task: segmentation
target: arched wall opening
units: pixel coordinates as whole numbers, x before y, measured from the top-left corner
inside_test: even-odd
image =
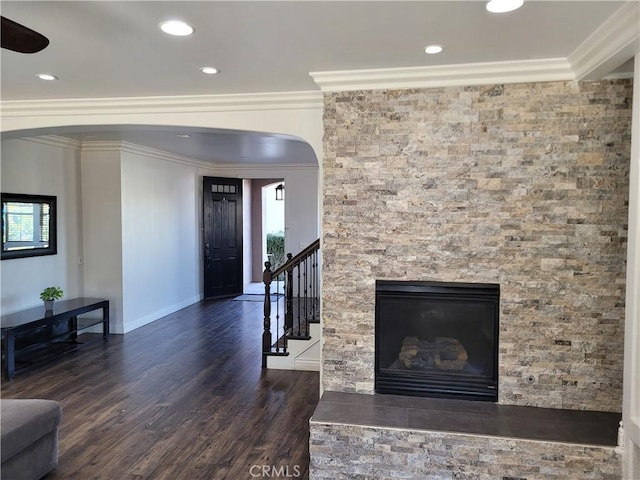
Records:
[[[60,253],[55,258],[41,259],[40,266],[21,262],[3,265],[2,277],[13,282],[3,281],[2,304],[6,313],[36,305],[41,283],[63,285],[67,296],[102,296],[112,299],[113,333],[124,333],[199,300],[202,295],[202,243],[201,238],[202,176],[217,176],[250,179],[284,179],[287,183],[286,224],[291,227],[287,234],[287,251],[295,251],[319,237],[319,175],[321,164],[322,108],[281,111],[185,113],[165,114],[139,114],[120,117],[122,123],[114,123],[114,115],[8,115],[2,123],[2,190],[30,193],[48,191],[58,196],[64,209],[59,221],[63,223]],[[229,157],[203,160],[131,142],[128,136],[108,138],[102,133],[125,125],[145,126],[156,132],[171,128],[191,131],[203,136],[210,128],[228,136],[235,135],[233,126],[243,133],[257,134],[272,156],[268,162],[249,156],[238,162]],[[264,138],[296,142],[312,155],[295,163],[279,161],[275,156],[279,143]],[[43,274],[36,286],[33,281],[35,269]],[[154,239],[150,248],[146,235]]]

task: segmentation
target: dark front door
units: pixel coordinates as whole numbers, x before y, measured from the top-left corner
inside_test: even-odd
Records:
[[[205,298],[228,296],[241,294],[243,289],[242,272],[242,186],[241,179],[210,177],[203,177],[204,269],[204,292]]]

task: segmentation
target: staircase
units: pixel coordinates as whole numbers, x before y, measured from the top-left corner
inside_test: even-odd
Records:
[[[288,254],[286,262],[272,271],[270,262],[265,262],[265,269],[263,273],[263,280],[265,288],[264,307],[264,326],[262,348],[262,368],[320,371],[320,341],[321,335],[320,318],[319,271],[319,238],[295,256]]]

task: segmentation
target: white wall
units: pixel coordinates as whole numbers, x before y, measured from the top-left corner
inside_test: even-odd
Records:
[[[296,254],[311,243],[319,238],[318,221],[318,190],[319,174],[318,170],[305,171],[301,170],[283,174],[286,183],[285,216],[285,252]]]
[[[110,328],[112,333],[123,333],[123,307],[122,298],[123,292],[122,251],[121,168],[121,153],[119,148],[113,146],[92,148],[83,148],[81,155],[82,208],[83,216],[82,228],[84,279],[84,294],[88,297],[107,298],[110,302]]]
[[[200,248],[199,209],[196,201],[201,183],[197,168],[160,158],[149,150],[135,150],[125,147],[122,156],[122,243],[124,332],[129,331],[200,300],[201,292],[199,271],[200,263]]]
[[[1,309],[3,314],[31,307],[43,305],[38,295],[46,286],[60,286],[64,291],[65,297],[70,298],[82,295],[82,269],[78,259],[82,255],[80,196],[79,185],[79,157],[76,144],[72,142],[58,142],[44,138],[29,140],[14,139],[2,141],[0,165],[1,176],[1,191],[11,193],[53,195],[57,197],[57,239],[58,251],[57,255],[4,260],[0,263],[1,277]]]

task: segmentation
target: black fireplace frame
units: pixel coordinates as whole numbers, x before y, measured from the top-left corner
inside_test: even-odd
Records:
[[[498,402],[499,316],[500,284],[421,281],[400,281],[376,280],[375,333],[375,393],[443,398],[462,399]],[[493,307],[493,326],[494,332],[493,371],[491,376],[467,374],[454,374],[450,373],[440,374],[381,368],[379,358],[381,345],[380,330],[379,300],[385,298],[427,298],[448,301],[460,300],[487,303]]]

